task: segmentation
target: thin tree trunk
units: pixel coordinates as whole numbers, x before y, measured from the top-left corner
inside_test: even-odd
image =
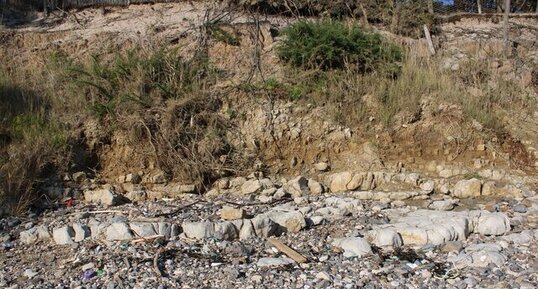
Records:
[[[504,22],[504,32],[505,52],[505,57],[508,57],[509,51],[509,40],[508,36],[509,32],[509,20],[510,4],[510,0],[505,0]]]

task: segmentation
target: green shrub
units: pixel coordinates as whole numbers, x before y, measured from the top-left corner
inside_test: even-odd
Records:
[[[301,21],[296,23],[284,30],[285,38],[277,50],[278,56],[283,60],[293,65],[309,69],[318,68],[325,70],[330,69],[340,69],[347,68],[362,73],[378,70],[388,71],[392,73],[397,71],[404,54],[400,47],[384,41],[380,34],[367,31],[356,24],[347,24],[341,21],[324,20],[319,22]]]

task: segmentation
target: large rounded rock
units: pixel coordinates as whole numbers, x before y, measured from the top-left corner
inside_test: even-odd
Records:
[[[129,227],[126,223],[122,222],[116,222],[107,227],[106,232],[106,240],[111,241],[115,241],[128,240],[133,238],[133,236]]]
[[[505,214],[501,213],[491,213],[489,214],[481,215],[478,219],[475,229],[476,232],[485,235],[503,235],[511,230],[510,222],[508,218]]]
[[[244,195],[253,194],[261,192],[263,190],[263,186],[261,182],[258,180],[251,180],[244,182],[241,186],[241,193]]]
[[[334,241],[332,245],[342,248],[344,251],[344,257],[348,258],[353,257],[361,257],[372,253],[371,247],[365,239],[358,237],[350,237],[346,238],[340,239]]]
[[[299,176],[292,180],[288,181],[288,182],[285,186],[285,190],[289,193],[294,197],[299,197],[308,194],[310,190],[308,184],[308,180],[302,176]]]
[[[25,243],[26,244],[31,244],[37,242],[38,238],[37,228],[31,228],[31,229],[20,232],[20,235],[19,235],[21,242]]]
[[[154,225],[151,223],[130,223],[130,229],[139,237],[148,237],[156,235],[156,231]]]
[[[202,239],[211,237],[213,236],[215,231],[214,224],[215,223],[209,222],[192,222],[190,223],[183,223],[182,227],[183,231],[188,238],[198,239]]]
[[[89,227],[85,225],[79,223],[75,223],[74,225],[73,223],[73,229],[75,233],[74,241],[76,242],[80,242],[90,237],[91,236],[91,232]]]
[[[53,239],[55,243],[61,245],[70,244],[74,243],[73,239],[75,235],[75,233],[72,227],[70,226],[66,226],[62,227],[53,229]]]
[[[303,215],[300,211],[285,211],[276,210],[265,213],[269,218],[280,226],[281,231],[286,232],[290,232],[295,233],[306,227],[306,221]]]
[[[400,235],[397,231],[393,229],[388,228],[386,229],[381,229],[370,231],[368,235],[368,239],[370,243],[372,243],[378,247],[386,249],[392,249],[400,247],[403,243],[402,239]]]
[[[279,227],[279,225],[266,215],[259,215],[250,220],[253,228],[257,236],[262,237],[267,237],[275,235],[278,231]],[[249,229],[248,226],[247,224],[247,229]]]
[[[330,180],[329,184],[331,192],[343,192],[348,190],[347,185],[351,182],[353,175],[351,172],[340,172],[342,173],[337,173],[330,176],[329,179]]]
[[[100,189],[102,190],[88,191],[84,191],[84,197],[86,202],[94,203],[98,203],[102,205],[109,206],[114,206],[119,205],[125,203],[126,198],[109,189]]]
[[[481,181],[475,178],[471,178],[473,179],[466,180],[462,180],[456,183],[453,192],[454,197],[463,198],[477,197],[481,195],[481,188],[482,186]]]
[[[221,219],[226,220],[234,220],[241,219],[245,218],[246,214],[246,211],[242,208],[235,208],[227,206],[224,206],[221,210],[220,217],[221,215]]]
[[[236,228],[232,222],[226,221],[224,222],[220,222],[215,224],[215,232],[214,237],[215,237],[221,240],[233,240],[238,238],[239,237],[239,233],[237,228]]]

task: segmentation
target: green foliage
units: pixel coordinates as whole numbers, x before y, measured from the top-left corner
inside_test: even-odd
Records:
[[[134,49],[124,54],[116,54],[112,61],[105,61],[96,56],[86,63],[69,61],[65,76],[70,86],[78,92],[83,92],[91,109],[97,116],[101,117],[115,113],[117,109],[127,110],[139,108],[148,108],[164,100],[180,98],[204,86],[214,71],[210,69],[207,59],[197,56],[190,59],[185,59],[179,56],[175,50],[169,50],[161,49],[154,53],[147,54]]]
[[[357,72],[364,73],[374,71],[397,72],[399,64],[403,57],[401,48],[385,41],[379,34],[367,31],[354,23],[348,24],[341,21],[324,20],[319,22],[307,21],[301,21],[292,25],[284,31],[285,38],[277,50],[278,56],[284,61],[296,66],[308,69],[319,68],[324,70],[333,69],[350,69]]]
[[[268,94],[271,98],[276,99],[282,99],[292,101],[297,101],[301,99],[308,91],[305,85],[307,85],[307,82],[298,82],[297,84],[281,82],[274,78],[269,78],[262,82],[249,84],[243,84],[238,87],[239,89],[249,93],[258,93],[263,92]]]
[[[233,46],[239,46],[240,44],[240,37],[238,33],[236,31],[230,32],[224,29],[219,23],[213,24],[212,22],[205,26],[211,36],[218,41],[220,41]]]
[[[2,211],[20,215],[30,205],[39,198],[35,189],[36,185],[40,182],[46,167],[54,166],[58,163],[66,164],[61,161],[55,161],[66,155],[67,139],[65,131],[49,115],[50,106],[46,95],[38,94],[28,87],[28,82],[17,83],[14,77],[0,72],[0,203],[4,206],[0,207],[0,215]]]
[[[3,130],[11,136],[13,142],[17,142],[34,141],[38,139],[53,147],[60,147],[65,145],[67,141],[64,133],[59,127],[57,123],[50,121],[48,114],[49,106],[45,98],[26,88],[21,88],[18,84],[11,80],[9,76],[0,73],[0,115],[3,115],[0,119],[0,134]]]

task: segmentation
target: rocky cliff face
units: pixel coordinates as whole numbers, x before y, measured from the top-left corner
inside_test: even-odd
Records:
[[[536,68],[537,64],[535,19],[514,19],[512,29],[520,40],[508,60],[502,54],[500,23],[470,19],[443,24],[434,39],[438,55],[430,57],[424,41],[382,32],[386,37],[405,46],[412,66],[404,67],[405,81],[343,77],[338,72],[315,82],[310,81],[317,72],[296,71],[280,62],[274,50],[281,40],[281,30],[297,19],[227,10],[215,4],[195,2],[117,7],[71,11],[65,17],[53,16],[27,26],[2,30],[0,52],[7,72],[24,71],[29,81],[47,79],[42,91],[57,92],[50,100],[51,114],[70,132],[67,137],[70,150],[65,172],[54,171],[36,185],[42,198],[28,213],[0,219],[0,288],[181,288],[204,287],[247,288],[267,287],[420,288],[536,288],[538,221],[536,133]],[[164,47],[185,59],[202,52],[211,62],[202,73],[210,78],[185,98],[161,99],[134,111],[128,104],[103,117],[96,117],[63,98],[67,90],[60,83],[73,83],[57,74],[47,58],[75,60],[98,54],[103,63],[114,63],[114,53]],[[12,158],[32,151],[14,148],[19,138],[12,127],[0,128],[0,151]],[[153,97],[154,87],[141,86],[129,89]],[[72,95],[90,97],[92,91],[81,89]],[[139,75],[121,72],[133,76],[124,82],[135,84]],[[378,88],[378,92],[357,87],[357,83]],[[46,78],[32,78],[32,71]]]

